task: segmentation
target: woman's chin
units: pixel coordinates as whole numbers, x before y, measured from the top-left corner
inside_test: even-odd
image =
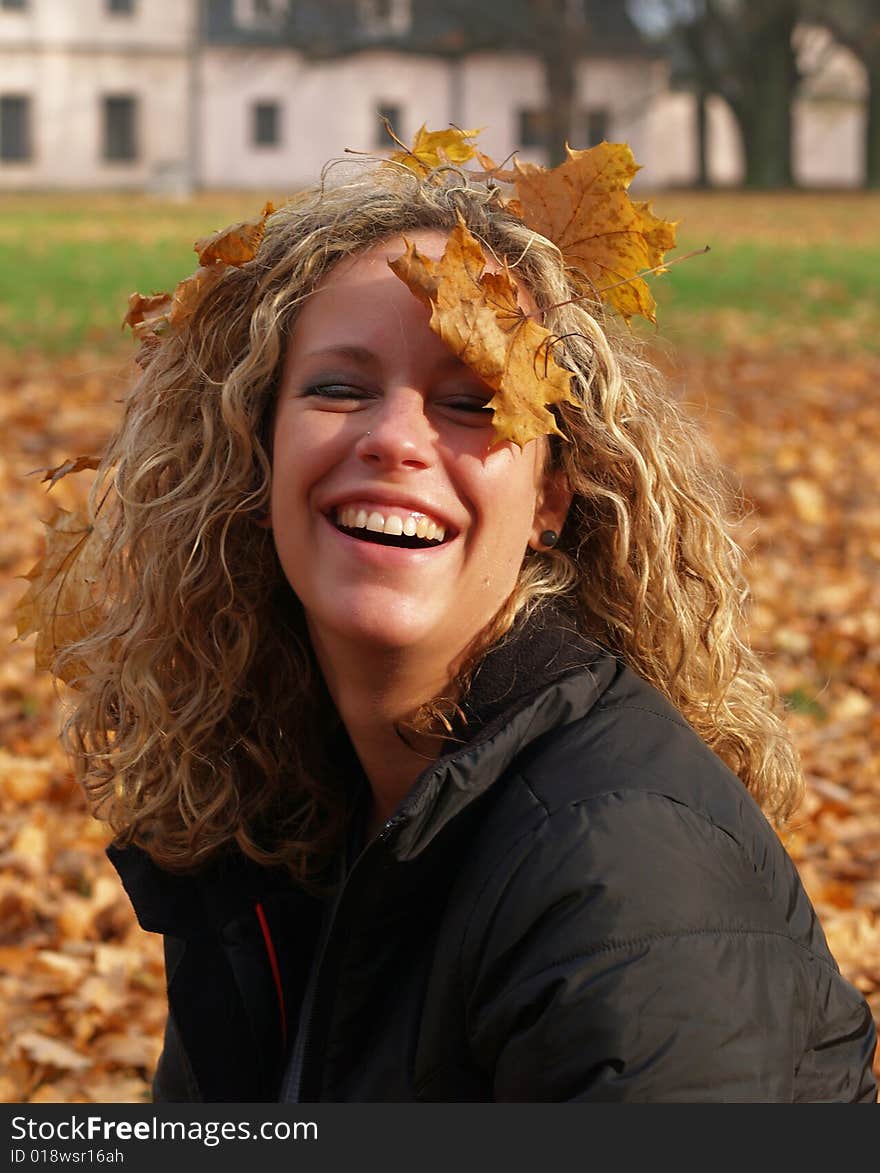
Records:
[[[377,655],[398,653],[402,655],[410,652],[422,654],[441,648],[449,651],[449,632],[441,629],[425,614],[417,609],[380,608],[348,608],[332,616],[326,614],[309,616],[309,626],[313,640],[325,645],[348,645]]]

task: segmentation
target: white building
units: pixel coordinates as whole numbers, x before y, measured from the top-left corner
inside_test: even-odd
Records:
[[[379,116],[386,115],[406,142],[421,125],[484,128],[479,145],[499,161],[516,149],[520,158],[542,160],[543,75],[540,60],[517,44],[468,43],[428,0],[54,0],[0,0],[0,190],[249,188],[284,192],[314,179],[325,160],[348,149],[368,151],[390,146]],[[697,171],[691,96],[670,90],[668,63],[636,38],[618,6],[607,6],[606,25],[598,27],[578,68],[577,99],[580,127],[572,145],[580,148],[604,138],[629,142],[648,182],[655,187],[691,183]],[[795,168],[804,183],[856,185],[860,180],[860,142],[864,117],[864,79],[858,62],[843,50],[829,54],[813,33],[802,48],[824,60],[795,113]],[[712,175],[718,183],[736,183],[742,173],[739,142],[730,112],[719,99],[710,108]]]

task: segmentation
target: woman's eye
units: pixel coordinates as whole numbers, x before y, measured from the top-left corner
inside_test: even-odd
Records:
[[[311,384],[304,389],[303,395],[334,401],[359,400],[369,398],[370,393],[363,388],[350,384],[337,382]]]
[[[492,418],[493,410],[488,406],[489,400],[486,396],[457,396],[446,401],[446,406],[454,411],[486,418],[487,420]]]

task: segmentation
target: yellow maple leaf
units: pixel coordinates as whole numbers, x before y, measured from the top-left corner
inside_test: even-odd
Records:
[[[516,199],[507,206],[526,223],[558,246],[567,264],[579,274],[579,287],[589,288],[613,306],[627,321],[636,314],[655,322],[655,302],[646,282],[638,274],[661,265],[666,251],[674,247],[676,223],[655,217],[648,202],[632,202],[626,190],[640,168],[627,144],[604,142],[581,152],[567,147],[567,160],[551,170],[532,164],[515,164]]]
[[[650,267],[657,273],[665,272],[662,263],[666,252],[674,248],[676,244],[676,229],[678,222],[666,221],[654,215],[649,201],[635,201],[634,206],[641,217],[642,223],[641,230],[645,239]]]
[[[517,300],[517,287],[508,270],[484,272],[486,261],[481,246],[462,222],[450,234],[440,261],[422,255],[411,242],[406,242],[406,253],[388,265],[431,310],[430,325],[451,351],[496,391],[488,406],[493,410],[493,426],[499,441],[511,441],[521,447],[531,440],[546,434],[562,434],[548,406],[557,402],[576,402],[570,390],[571,374],[556,363],[552,354],[552,334],[524,313]]]
[[[221,262],[226,265],[239,267],[254,258],[265,233],[266,219],[275,210],[272,202],[267,202],[260,215],[252,220],[236,223],[198,240],[194,244],[194,250],[198,255],[200,266],[205,267]]]
[[[452,127],[439,131],[428,131],[424,123],[417,132],[411,147],[407,148],[402,144],[403,149],[391,154],[390,160],[400,163],[421,175],[427,174],[434,168],[446,163],[459,164],[474,158],[477,154],[476,146],[466,140],[476,137],[480,133],[479,129],[468,130]]]
[[[172,293],[163,292],[146,296],[134,291],[129,297],[127,313],[121,325],[130,327],[135,337],[144,344],[142,350],[147,361],[161,334],[170,327],[179,326],[191,317],[203,296],[217,284],[227,267],[241,267],[255,256],[265,232],[267,218],[275,211],[274,205],[267,200],[260,215],[254,219],[234,224],[196,241],[193,247],[199,258],[199,266],[193,274],[179,282]]]
[[[77,511],[58,510],[48,523],[44,555],[25,576],[30,586],[15,607],[17,638],[21,639],[36,633],[34,653],[36,670],[54,671],[57,654],[93,631],[101,617],[99,598],[103,574],[99,551],[107,531],[106,523],[91,524],[85,515]],[[58,677],[71,684],[88,669],[82,661],[64,664]]]

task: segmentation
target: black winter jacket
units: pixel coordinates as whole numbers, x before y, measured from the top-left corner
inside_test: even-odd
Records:
[[[661,695],[612,657],[560,631],[535,625],[488,656],[471,689],[472,740],[432,765],[378,836],[359,854],[344,884],[323,955],[302,1060],[300,1102],[444,1101],[877,1102],[871,1067],[877,1034],[867,1003],[839,972],[795,867],[744,787]],[[154,1082],[155,1100],[248,1102],[277,1101],[320,928],[321,902],[293,886],[284,872],[229,858],[194,876],[161,872],[138,848],[109,849],[144,928],[165,934],[169,1013],[165,1044]]]

